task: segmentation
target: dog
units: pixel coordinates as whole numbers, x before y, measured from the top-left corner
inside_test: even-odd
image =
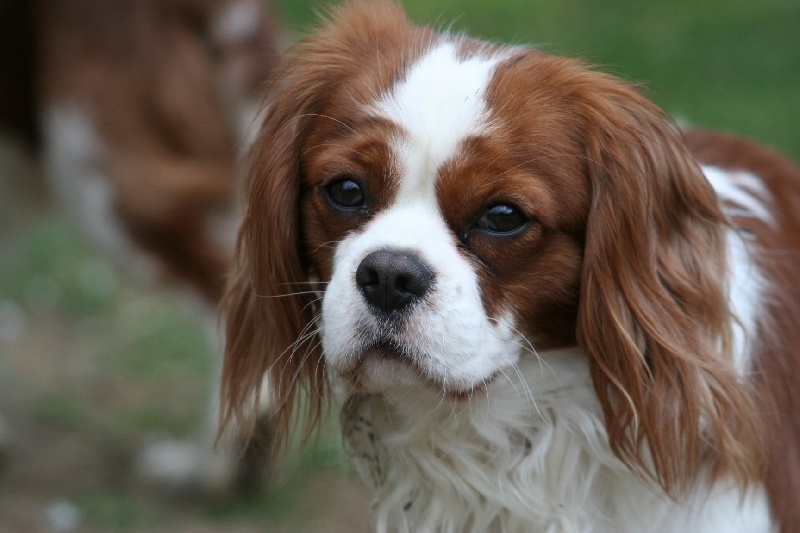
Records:
[[[782,156],[748,141],[712,132],[682,130],[632,85],[577,61],[522,47],[503,47],[411,24],[397,4],[351,2],[333,10],[319,31],[289,50],[270,88],[264,120],[249,158],[247,208],[239,234],[237,264],[225,300],[227,341],[222,386],[225,421],[252,421],[263,375],[269,374],[277,407],[276,430],[288,436],[293,415],[314,425],[333,389],[347,391],[341,419],[346,450],[375,495],[372,520],[375,531],[466,532],[800,532],[800,513],[794,501],[800,489],[800,419],[796,408],[800,319],[800,170]]]
[[[262,95],[262,87],[273,69],[281,44],[280,27],[268,4],[259,0],[81,0],[45,0],[29,6],[36,51],[35,77],[40,157],[48,187],[56,203],[99,248],[142,282],[170,288],[207,324],[210,335],[217,335],[216,307],[224,289],[231,260],[240,211],[235,196],[240,151],[246,146]],[[136,464],[140,477],[172,492],[223,495],[237,488],[252,489],[261,475],[257,466],[264,462],[251,453],[241,462],[239,440],[234,435],[222,440],[215,452],[217,399],[210,399],[208,426],[195,441],[156,440],[146,445]]]

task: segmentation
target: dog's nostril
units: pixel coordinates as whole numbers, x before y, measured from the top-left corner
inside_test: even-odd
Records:
[[[424,295],[429,289],[433,279],[432,273],[423,264],[424,271],[415,272],[410,275],[398,275],[395,281],[395,285],[398,291],[407,293],[419,297]]]
[[[409,278],[403,275],[399,275],[396,280],[396,284],[399,290],[410,292],[414,290],[413,288],[410,288]]]
[[[367,255],[362,261],[356,271],[355,280],[367,302],[385,312],[391,312],[403,309],[422,296],[429,290],[434,280],[434,275],[424,262],[413,253],[400,251],[380,250]]]
[[[363,260],[356,272],[356,282],[360,287],[376,285],[380,282],[380,277],[377,271],[369,266],[365,266]]]

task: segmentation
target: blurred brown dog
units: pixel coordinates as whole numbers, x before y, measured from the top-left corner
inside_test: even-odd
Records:
[[[16,53],[6,54],[0,66],[5,81],[0,92],[0,120],[28,138],[40,151],[45,175],[54,198],[98,245],[141,279],[162,281],[192,296],[192,304],[215,330],[215,309],[224,287],[238,215],[234,196],[237,160],[247,141],[261,98],[261,88],[270,75],[281,41],[274,15],[262,0],[44,0],[28,4],[6,3],[0,7],[0,38]],[[238,439],[225,439],[215,453],[212,445],[216,430],[216,397],[210,404],[209,426],[196,443],[154,442],[144,450],[139,462],[140,474],[168,487],[216,493],[256,480],[258,470],[253,464],[241,465]]]

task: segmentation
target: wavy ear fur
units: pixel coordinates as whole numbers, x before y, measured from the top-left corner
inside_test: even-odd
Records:
[[[282,66],[267,91],[266,114],[258,137],[249,156],[247,175],[249,182],[246,213],[240,231],[233,278],[222,306],[227,325],[225,359],[222,378],[222,429],[235,420],[246,428],[254,429],[262,392],[268,392],[272,399],[277,437],[285,442],[289,435],[288,430],[300,392],[307,392],[309,430],[321,415],[327,383],[320,346],[316,336],[314,297],[309,285],[309,266],[304,255],[300,225],[301,160],[303,145],[318,117],[322,114],[339,85],[352,80],[365,68],[364,57],[374,56],[379,48],[393,50],[391,40],[402,37],[409,27],[401,9],[391,2],[367,9],[368,3],[353,3],[333,10],[330,14],[331,21],[312,37],[299,43],[287,52]],[[262,391],[263,376],[268,378],[268,391]]]
[[[299,143],[309,120],[303,117],[314,110],[313,93],[304,99],[295,93],[301,90],[296,80],[286,80],[269,101],[264,124],[249,156],[247,177],[251,180],[246,213],[240,230],[233,278],[223,303],[226,325],[226,345],[222,381],[222,414],[224,427],[235,419],[246,428],[254,429],[261,395],[263,378],[267,375],[270,405],[275,407],[276,427],[287,428],[294,406],[297,388],[307,388],[311,398],[319,397],[324,387],[324,377],[319,373],[321,354],[311,335],[301,338],[301,333],[312,321],[313,315],[308,286],[304,283],[308,278],[300,244],[298,203],[300,183],[297,173]],[[312,404],[312,417],[317,417],[320,410],[318,405]]]
[[[746,484],[758,473],[759,426],[751,390],[735,370],[731,353],[731,316],[725,283],[727,225],[716,196],[677,132],[660,109],[631,88],[603,74],[591,73],[594,77],[584,112],[588,118],[585,151],[594,199],[587,226],[577,337],[589,356],[594,385],[603,408],[612,449],[626,464],[658,481],[670,493],[691,481],[706,466],[711,465],[710,475],[729,474]]]

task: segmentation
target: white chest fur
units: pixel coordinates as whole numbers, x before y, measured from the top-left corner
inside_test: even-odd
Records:
[[[676,502],[668,498],[660,489],[636,476],[610,452],[600,408],[593,392],[586,362],[579,349],[543,354],[541,361],[530,355],[518,364],[519,372],[494,382],[489,396],[477,396],[457,404],[420,389],[392,390],[381,396],[354,396],[346,403],[342,416],[345,445],[361,474],[375,488],[374,523],[377,532],[503,532],[626,533],[655,532],[764,533],[770,531],[770,520],[764,491],[756,488],[745,493],[720,483],[712,487],[702,484]]]

